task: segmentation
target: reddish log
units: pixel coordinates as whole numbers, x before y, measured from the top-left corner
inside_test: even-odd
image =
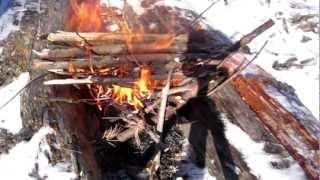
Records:
[[[319,168],[317,158],[317,152],[319,149],[319,142],[318,142],[320,131],[320,126],[318,122],[310,119],[300,119],[293,114],[280,102],[268,91],[271,87],[277,90],[278,88],[274,85],[278,83],[272,76],[256,65],[250,65],[246,70],[232,81],[232,84],[245,101],[254,111],[260,120],[287,150],[291,155],[300,165],[303,168],[310,179],[318,179],[319,175]],[[227,70],[230,74],[246,59],[238,53],[228,57],[228,58],[221,67]]]

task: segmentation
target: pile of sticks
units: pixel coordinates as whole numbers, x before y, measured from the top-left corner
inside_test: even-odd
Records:
[[[169,71],[171,71],[170,80],[179,80],[179,83],[169,90],[165,98],[175,95],[169,99],[176,102],[183,94],[187,94],[187,99],[178,101],[183,102],[196,95],[199,86],[196,80],[199,76],[211,76],[216,74],[215,70],[211,67],[219,64],[222,60],[211,59],[210,54],[200,53],[187,53],[188,41],[188,36],[184,33],[171,38],[166,34],[136,34],[130,36],[130,44],[128,45],[128,34],[114,33],[90,33],[64,32],[60,31],[46,36],[46,40],[53,45],[53,49],[44,49],[40,51],[33,51],[36,57],[33,62],[33,69],[45,70],[59,75],[59,79],[55,79],[43,82],[45,86],[74,85],[86,85],[90,84],[108,86],[117,85],[129,87],[139,79],[139,73],[141,66],[146,65],[150,66],[153,72],[150,80],[159,80],[166,82]],[[107,139],[114,138],[121,142],[123,142],[135,136],[141,129],[145,129],[145,124],[140,122],[143,116],[129,112],[126,108],[122,109],[121,119],[127,121],[136,122],[136,124],[130,124],[131,127],[120,133],[117,136],[111,135],[120,132],[113,128],[113,133],[108,132],[104,133]],[[149,98],[150,105],[144,109],[144,113],[154,113],[154,119],[153,120],[156,124],[158,115],[156,112],[160,105],[161,89],[160,85]],[[101,73],[99,70],[116,68],[120,66],[124,66],[129,67],[130,72],[124,76]],[[73,103],[85,102],[86,103],[94,104],[94,99],[83,99],[77,100],[65,98],[52,98],[51,101],[59,101]],[[166,40],[170,41],[170,45],[160,48],[155,47],[158,40]],[[74,72],[69,71],[70,66],[77,69],[86,69],[86,71]],[[175,109],[170,109],[171,115]],[[170,113],[166,113],[167,118]],[[113,99],[110,97],[105,100]],[[89,69],[95,69],[91,72]]]

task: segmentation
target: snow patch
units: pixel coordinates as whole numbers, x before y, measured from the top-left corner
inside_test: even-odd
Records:
[[[237,126],[233,124],[223,116],[225,126],[226,130],[226,136],[228,140],[235,148],[241,152],[252,173],[260,179],[263,180],[267,180],[271,179],[276,180],[306,180],[307,178],[304,173],[304,172],[297,162],[292,159],[290,159],[292,163],[291,163],[289,168],[285,169],[280,169],[282,170],[272,168],[270,162],[280,160],[277,156],[265,153],[263,149],[265,143],[258,143],[252,140],[248,134],[243,131]]]
[[[19,131],[22,127],[22,122],[20,114],[20,100],[21,102],[20,96],[17,96],[8,104],[2,109],[0,111],[0,127],[3,128],[7,129],[11,132],[14,133],[18,133]],[[25,72],[27,73],[22,73],[17,79],[4,87],[0,89],[0,97],[1,101],[0,106],[1,106],[8,101],[20,90],[28,83],[29,79],[29,73]]]
[[[11,149],[8,154],[1,155],[0,159],[1,179],[22,179],[26,180],[31,179],[36,179],[29,176],[34,168],[36,163],[39,165],[39,174],[42,178],[47,177],[46,179],[50,179],[55,180],[55,179],[68,180],[73,179],[76,177],[74,173],[66,171],[68,164],[62,163],[52,166],[49,161],[45,154],[45,150],[51,150],[47,143],[45,139],[46,135],[54,133],[53,129],[46,127],[42,127],[38,132],[34,134],[34,135],[29,142],[21,142]]]

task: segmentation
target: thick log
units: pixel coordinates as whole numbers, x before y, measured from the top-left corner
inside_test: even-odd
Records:
[[[130,43],[135,44],[148,43],[146,44],[153,43],[162,42],[166,40],[168,41],[175,42],[179,44],[186,44],[188,41],[188,34],[183,34],[176,36],[171,35],[173,34],[136,34],[114,33],[92,32],[86,32],[82,33],[70,32],[59,31],[55,33],[51,33],[47,36],[47,40],[52,43],[62,44],[66,44],[75,46],[79,46],[87,44],[92,45],[121,44],[125,44]]]
[[[126,77],[122,78],[114,77],[88,77],[90,78],[78,79],[59,79],[46,81],[45,80],[44,85],[63,85],[82,84],[94,84],[109,85],[116,84],[129,83],[133,83],[135,82],[140,78],[136,77]],[[166,80],[166,75],[152,75],[151,78],[151,80]],[[173,80],[177,80],[186,78],[187,77],[180,73],[175,73],[177,74],[173,74],[172,77]]]
[[[62,59],[65,61],[46,61],[37,59],[33,61],[32,67],[35,69],[47,70],[52,69],[67,69],[71,64],[78,68],[87,68],[91,66],[95,68],[102,68],[114,66],[122,64],[134,64],[138,63],[142,64],[157,63],[167,63],[171,61],[177,62],[190,60],[191,61],[203,59],[210,58],[210,55],[206,54],[137,54],[133,55],[126,55],[110,56],[112,55],[106,56],[93,56],[90,62],[89,58],[85,59],[74,58],[66,59]],[[210,65],[216,65],[220,63],[220,60],[210,59]]]
[[[256,114],[258,118],[287,150],[290,154],[300,165],[303,168],[310,179],[318,179],[319,175],[317,152],[319,150],[320,126],[319,122],[313,117],[308,115],[302,117],[294,113],[294,111],[301,111],[301,109],[296,109],[296,106],[287,107],[290,101],[286,102],[279,101],[279,96],[280,94],[282,99],[289,100],[289,97],[284,96],[287,93],[279,93],[282,91],[278,81],[273,78],[272,76],[256,65],[250,65],[246,70],[232,81],[232,84],[245,101]],[[238,54],[230,57],[222,66],[230,72],[234,71],[245,59]],[[303,108],[303,113],[308,114],[307,109]],[[303,106],[301,101],[299,105]]]

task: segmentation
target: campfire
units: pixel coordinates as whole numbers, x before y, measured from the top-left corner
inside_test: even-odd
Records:
[[[52,32],[41,38],[49,44],[48,48],[33,52],[37,57],[33,64],[33,68],[53,73],[55,78],[44,82],[45,86],[52,86],[56,88],[68,86],[72,86],[83,95],[77,99],[70,97],[51,98],[51,102],[74,103],[74,107],[81,102],[93,109],[100,122],[99,139],[112,147],[128,143],[134,143],[134,150],[141,153],[152,150],[151,156],[142,155],[146,161],[145,166],[151,174],[155,174],[160,165],[161,147],[162,139],[165,135],[164,128],[164,122],[177,115],[177,111],[190,99],[199,96],[204,96],[208,93],[212,92],[230,80],[226,75],[223,68],[224,59],[234,52],[245,46],[254,38],[273,25],[271,20],[265,23],[233,45],[224,49],[215,50],[203,48],[200,42],[196,42],[189,32],[176,25],[177,18],[175,14],[158,19],[164,25],[155,30],[148,30],[144,25],[139,23],[136,16],[125,15],[117,9],[110,6],[102,6],[98,0],[80,1],[70,0],[71,7],[65,22],[65,31]],[[197,33],[202,34],[201,24],[194,22],[188,25]],[[125,12],[131,12],[128,8]]]

